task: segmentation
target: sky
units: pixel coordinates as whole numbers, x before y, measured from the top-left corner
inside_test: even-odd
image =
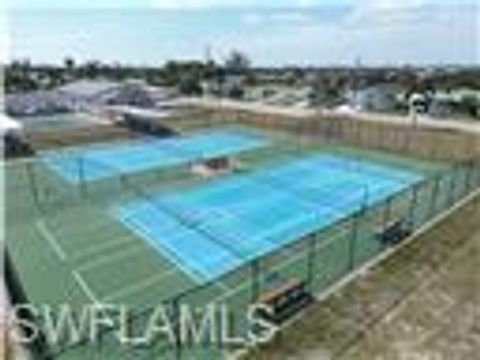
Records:
[[[233,48],[246,53],[255,65],[263,66],[302,65],[353,65],[358,58],[366,65],[445,64],[480,64],[480,18],[478,0],[262,0],[260,5],[258,0],[98,0],[94,1],[36,0],[5,0],[11,4],[0,15],[0,26],[4,38],[0,49],[4,55],[3,61],[28,58],[37,63],[61,63],[66,56],[73,56],[78,62],[96,59],[105,62],[118,62],[139,65],[160,65],[170,59],[203,59],[209,48],[214,60],[222,61]]]

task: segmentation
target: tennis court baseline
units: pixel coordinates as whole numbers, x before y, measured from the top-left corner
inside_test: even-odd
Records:
[[[114,209],[115,216],[132,231],[145,240],[163,255],[171,259],[193,280],[200,283],[214,279],[264,254],[321,229],[365,206],[370,206],[393,194],[410,186],[423,178],[417,174],[369,162],[360,162],[347,158],[328,155],[314,155],[267,169],[263,169],[247,174],[219,180],[179,193],[164,194],[122,205]]]
[[[162,139],[150,137],[140,140],[109,144],[100,144],[74,148],[63,152],[53,152],[45,154],[42,159],[45,164],[69,183],[75,184],[84,181],[95,181],[121,174],[126,174],[158,168],[165,168],[194,162],[207,159],[230,155],[266,146],[268,141],[254,133],[245,131],[223,129],[206,132],[197,132],[186,135]]]

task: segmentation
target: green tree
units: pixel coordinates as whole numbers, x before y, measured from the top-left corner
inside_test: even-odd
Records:
[[[64,67],[68,74],[72,75],[74,71],[75,67],[75,62],[73,58],[71,57],[66,57],[64,60]]]
[[[460,112],[466,115],[476,119],[480,119],[480,102],[479,98],[473,95],[465,95],[463,96],[462,96],[458,104],[458,105]]]
[[[201,95],[202,93],[202,89],[200,83],[200,78],[199,73],[198,73],[194,71],[190,71],[182,75],[180,80],[179,89],[182,94],[189,95]]]
[[[88,61],[90,62],[85,63],[83,67],[83,72],[85,77],[92,79],[95,78],[99,76],[101,72],[101,65],[99,61]]]
[[[4,74],[5,92],[10,93],[24,91],[30,91],[39,89],[40,85],[38,79],[38,75],[36,78],[33,74],[33,69],[31,63],[29,59],[19,61],[17,60],[12,62],[10,65],[5,68]]]
[[[227,58],[225,62],[225,66],[227,73],[234,75],[246,75],[249,71],[251,63],[248,57],[243,53],[234,49]]]

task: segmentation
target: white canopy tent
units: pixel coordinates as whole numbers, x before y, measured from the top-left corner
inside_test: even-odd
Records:
[[[19,136],[23,135],[23,125],[19,122],[11,118],[10,118],[4,114],[0,114],[0,132],[2,137],[3,137],[7,135],[15,135]]]

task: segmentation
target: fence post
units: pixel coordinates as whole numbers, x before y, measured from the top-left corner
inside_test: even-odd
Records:
[[[316,246],[316,237],[313,233],[313,235],[311,235],[310,240],[308,244],[308,254],[307,275],[307,285],[310,290],[310,292],[313,292],[314,266],[315,268]]]
[[[412,126],[408,126],[406,127],[405,136],[405,142],[406,150],[408,154],[415,154],[415,150],[416,146],[415,146],[418,136],[417,130],[419,129],[414,124],[413,128]]]
[[[79,160],[79,164],[78,162],[79,168],[79,174],[80,190],[81,196],[86,197],[87,193],[87,190],[85,178],[85,165],[83,157],[80,154]]]
[[[454,167],[450,173],[449,172],[450,178],[449,188],[448,190],[449,192],[447,198],[447,205],[452,205],[456,200],[454,195],[455,193],[455,189],[456,175],[455,177],[456,171],[456,167]]]
[[[469,191],[470,183],[471,164],[469,161],[465,163],[463,167],[464,167],[465,178],[464,181],[464,189],[463,196],[464,196],[468,195]]]
[[[464,183],[463,182],[463,165],[461,164],[457,164],[456,167],[457,174],[458,180],[458,184],[456,187],[456,193],[457,201],[462,198],[464,190],[462,187]]]
[[[321,135],[323,140],[328,144],[329,144],[329,122],[328,118],[322,118],[321,121]]]
[[[353,144],[357,146],[362,146],[361,139],[362,138],[361,133],[362,128],[361,125],[361,120],[358,120],[351,122],[356,125],[353,126],[355,127],[353,137]]]
[[[472,180],[472,190],[475,190],[480,183],[480,164],[478,161],[474,160],[472,160],[472,176],[471,174]]]
[[[408,153],[409,151],[408,133],[410,128],[408,127],[402,127],[401,130],[401,144],[400,148],[403,154],[404,153]]]
[[[408,218],[408,223],[410,228],[413,229],[415,228],[415,217],[416,209],[418,201],[418,196],[419,188],[422,183],[422,182],[416,184],[415,185],[412,189],[412,194]]]
[[[455,201],[456,202],[462,197],[463,191],[461,187],[462,185],[462,165],[460,164],[456,164],[455,167],[455,179],[456,177],[454,193]]]
[[[478,162],[474,161],[472,161],[472,176],[471,174],[472,180],[472,189],[475,190],[480,183],[480,167]]]
[[[172,302],[173,327],[174,332],[175,360],[182,360],[182,347],[180,321],[180,303],[181,295],[173,297]]]
[[[297,151],[301,149],[302,145],[302,132],[301,125],[302,121],[300,119],[296,119],[295,127],[296,139]]]
[[[356,244],[358,237],[358,232],[359,222],[362,211],[363,210],[360,210],[354,213],[352,220],[352,233],[350,239],[348,253],[349,257],[348,264],[349,271],[353,270],[355,267],[355,250]]]
[[[259,283],[259,261],[260,260],[256,259],[252,261],[251,266],[252,275],[251,284],[251,301],[253,302],[257,301],[259,293],[260,284]]]
[[[394,130],[394,134],[395,142],[394,140],[395,145],[394,147],[394,151],[399,152],[397,151],[402,151],[402,139],[401,135],[403,130],[403,128],[397,127],[396,126]]]
[[[379,122],[378,123],[378,137],[379,135],[378,147],[379,149],[385,151],[388,147],[388,141],[387,137],[388,133],[387,128],[383,123]]]
[[[33,164],[29,161],[27,161],[26,164],[26,171],[28,179],[30,184],[31,192],[34,204],[38,210],[41,208],[40,200],[40,196],[37,184],[35,173],[33,168]]]
[[[332,144],[333,142],[333,120],[332,118],[328,118],[326,121],[326,127],[325,125],[326,133],[326,140],[328,144]]]
[[[472,189],[472,176],[474,168],[473,165],[474,165],[472,161],[468,161],[466,164],[466,180],[465,178],[466,183],[465,185],[467,195]]]
[[[391,216],[391,208],[393,200],[393,196],[389,196],[386,201],[383,213],[382,224],[382,229],[385,229]]]
[[[437,174],[433,180],[434,182],[432,190],[428,215],[428,219],[430,219],[433,215],[435,211],[436,201],[441,174]]]
[[[337,138],[339,143],[343,143],[345,138],[344,135],[345,131],[344,126],[344,120],[342,119],[340,119],[338,123]]]

